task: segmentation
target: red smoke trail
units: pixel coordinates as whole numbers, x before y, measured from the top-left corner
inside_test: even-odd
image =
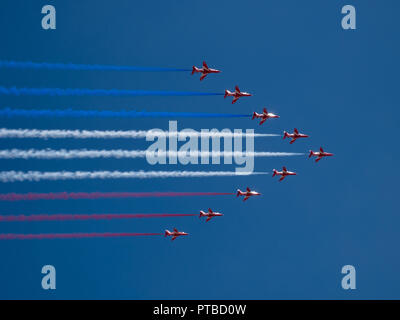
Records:
[[[39,214],[37,215],[4,215],[0,216],[0,222],[12,222],[35,221],[56,221],[79,220],[87,220],[114,219],[120,219],[143,218],[173,217],[193,216],[197,216],[197,214],[55,214],[51,215],[43,214]]]
[[[76,238],[74,239],[85,238],[91,238],[100,237],[104,238],[115,237],[124,237],[147,236],[156,236],[163,235],[163,233],[72,233],[68,234],[67,232],[63,234],[0,234],[0,240],[19,240],[42,239],[69,239]]]
[[[60,193],[36,193],[18,194],[16,193],[0,194],[0,201],[12,201],[35,200],[57,200],[80,199],[90,199],[113,198],[134,198],[157,197],[174,197],[197,196],[205,196],[228,195],[234,195],[234,193],[201,192],[138,192],[101,192],[85,193],[87,192],[73,193],[62,192]]]

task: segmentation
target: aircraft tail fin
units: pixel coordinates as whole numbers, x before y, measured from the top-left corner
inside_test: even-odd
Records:
[[[200,218],[203,216],[205,216],[205,212],[204,211],[200,211],[199,219]]]
[[[311,158],[312,154],[313,156],[313,151],[311,149],[308,157],[309,158]]]
[[[276,169],[273,169],[273,173],[272,177],[274,177],[277,173]]]
[[[239,189],[237,189],[237,197],[239,197],[241,193],[241,190]]]
[[[165,230],[165,232],[164,236],[166,237],[172,233],[168,230]]]
[[[194,66],[193,65],[191,74],[193,75],[196,71],[196,67]]]
[[[284,133],[283,139],[284,139],[289,136],[288,135],[288,134],[285,130]]]
[[[225,90],[225,93],[224,98],[226,98],[228,96],[229,92],[228,90]]]
[[[252,120],[254,120],[256,117],[256,112],[253,112]]]

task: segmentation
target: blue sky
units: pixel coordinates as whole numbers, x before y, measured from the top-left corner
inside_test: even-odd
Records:
[[[253,92],[254,97],[241,99],[234,105],[219,96],[191,97],[23,97],[1,96],[1,107],[32,109],[71,108],[90,110],[112,110],[127,109],[152,111],[250,113],[265,106],[282,117],[261,126],[247,119],[178,119],[178,128],[255,128],[257,133],[280,133],[295,127],[311,136],[292,145],[278,137],[256,140],[255,148],[259,151],[305,152],[322,146],[336,156],[316,164],[305,157],[256,159],[255,171],[270,171],[283,165],[299,173],[281,183],[267,176],[182,179],[56,181],[0,183],[0,192],[185,191],[231,192],[249,186],[263,193],[262,197],[243,202],[231,196],[187,198],[45,201],[17,203],[0,203],[1,214],[70,213],[194,213],[209,207],[226,214],[207,223],[191,217],[157,219],[146,221],[109,221],[10,223],[0,225],[0,233],[107,232],[158,232],[175,226],[190,233],[188,237],[172,242],[161,237],[143,238],[91,239],[0,242],[0,299],[346,299],[399,298],[399,218],[396,199],[399,174],[396,166],[399,153],[394,144],[397,138],[399,53],[397,12],[400,6],[396,1],[317,1],[161,1],[153,2],[123,1],[80,1],[78,5],[63,1],[50,1],[57,9],[57,29],[49,32],[40,28],[42,1],[8,1],[3,1],[0,15],[1,59],[7,60],[188,68],[203,61],[223,71],[202,81],[188,73],[176,73],[22,70],[0,69],[0,86],[196,91],[217,92],[239,85],[242,90]],[[31,170],[48,171],[71,170],[233,170],[231,165],[210,166],[178,165],[150,166],[142,159],[132,160],[100,159],[96,160],[1,160],[1,170]],[[168,119],[2,119],[0,127],[13,128],[114,130],[168,129]],[[0,141],[0,148],[145,149],[150,144],[139,140],[10,140]],[[357,272],[357,290],[347,292],[341,288],[341,267],[348,264],[355,265]],[[41,267],[48,263],[57,269],[57,290],[45,292],[41,287]],[[345,31],[341,28],[341,7],[352,3],[357,9],[357,30]]]

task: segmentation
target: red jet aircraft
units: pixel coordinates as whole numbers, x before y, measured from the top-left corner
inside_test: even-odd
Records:
[[[223,214],[217,212],[213,212],[209,207],[208,212],[200,211],[199,219],[200,218],[204,216],[206,216],[207,217],[206,222],[207,222],[212,218],[216,216],[223,216]]]
[[[311,150],[310,149],[309,159],[311,156],[315,156],[318,158],[314,161],[316,162],[320,161],[323,157],[332,156],[334,155],[332,153],[324,152],[324,151],[322,147],[320,147],[320,151],[315,152]]]
[[[249,197],[253,196],[257,196],[262,194],[255,191],[251,191],[249,187],[248,188],[247,186],[246,191],[242,192],[239,188],[237,191],[237,197],[241,196],[245,196],[243,200],[244,201],[246,201]]]
[[[285,131],[284,132],[283,140],[284,139],[287,137],[293,139],[290,142],[290,144],[292,144],[299,138],[305,138],[309,137],[308,135],[299,133],[299,131],[295,128],[294,127],[294,132],[292,134]]]
[[[272,177],[274,177],[276,175],[281,175],[281,178],[278,180],[281,181],[287,176],[292,175],[298,175],[294,172],[291,172],[287,170],[285,166],[283,166],[283,170],[280,172],[274,169],[273,168],[273,173]]]
[[[168,231],[170,230],[165,230],[165,237],[170,236],[172,236],[172,239],[170,240],[175,240],[176,238],[180,236],[185,236],[189,234],[185,232],[181,232],[179,231],[175,228],[174,227],[173,232]]]
[[[236,91],[232,92],[228,90],[225,90],[225,93],[224,98],[228,97],[229,96],[233,96],[232,104],[236,102],[240,97],[249,96],[253,96],[249,93],[245,92],[241,92],[238,86],[236,84],[235,89],[235,90]]]
[[[208,74],[213,73],[220,73],[221,71],[216,69],[212,69],[208,67],[205,61],[203,61],[203,66],[202,68],[198,68],[195,66],[193,66],[192,71],[192,75],[195,73],[202,73],[201,78],[200,76],[200,81],[202,81]]]
[[[254,120],[256,118],[260,118],[262,119],[259,124],[260,125],[262,125],[267,119],[272,118],[277,118],[281,117],[272,113],[268,113],[267,109],[265,107],[262,114],[258,114],[257,112],[253,112],[253,115],[252,120]]]

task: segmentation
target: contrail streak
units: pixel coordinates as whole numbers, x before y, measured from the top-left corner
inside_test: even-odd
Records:
[[[26,88],[8,87],[0,86],[0,95],[25,96],[115,96],[119,97],[126,96],[193,96],[208,96],[223,95],[225,93],[199,92],[166,91],[137,90],[102,89],[73,88]]]
[[[0,174],[0,182],[14,182],[31,181],[54,180],[71,180],[94,179],[140,179],[163,178],[214,177],[227,177],[238,176],[261,175],[270,174],[267,172],[246,172],[224,171],[127,171],[123,172],[119,171],[77,171],[73,172],[69,171],[44,172],[38,171],[29,171],[25,172],[19,171],[2,171]]]
[[[0,240],[20,240],[43,239],[67,239],[94,238],[99,237],[103,238],[118,237],[125,237],[148,236],[159,236],[164,234],[162,233],[63,233],[59,234],[55,233],[53,234],[0,234]]]
[[[115,158],[119,159],[124,158],[141,158],[158,156],[156,157],[185,157],[189,156],[194,157],[263,157],[283,157],[304,155],[304,153],[276,152],[235,152],[217,151],[213,152],[203,151],[184,152],[180,151],[157,151],[157,152],[145,150],[123,150],[119,149],[113,150],[88,150],[84,149],[76,150],[67,150],[63,149],[57,150],[48,149],[40,150],[30,149],[28,150],[12,149],[10,150],[0,150],[0,159],[62,159],[66,160],[70,159],[95,158]]]
[[[128,66],[103,65],[62,63],[50,63],[44,62],[40,63],[27,61],[26,62],[12,61],[6,61],[2,60],[4,61],[0,61],[0,68],[28,69],[37,69],[60,70],[77,70],[100,71],[131,71],[154,72],[174,72],[191,71],[191,69],[179,68],[148,67]]]
[[[94,192],[90,193],[84,192],[73,193],[62,192],[58,193],[32,193],[20,194],[14,193],[0,194],[0,201],[18,201],[41,200],[57,200],[80,199],[101,199],[124,198],[140,198],[163,197],[180,197],[203,196],[233,195],[236,193],[228,193],[206,192]]]
[[[68,138],[77,139],[87,139],[91,138],[104,139],[129,138],[130,139],[140,139],[148,137],[155,137],[160,135],[160,131],[144,130],[138,130],[117,131],[111,130],[107,131],[93,130],[49,130],[27,129],[14,129],[0,128],[0,138],[28,138],[51,139],[64,139]],[[221,132],[183,132],[179,131],[175,132],[164,131],[164,135],[172,137],[213,137],[228,138],[253,136],[254,137],[275,137],[281,135],[275,134],[259,134],[227,132],[219,131]]]
[[[240,118],[249,117],[252,115],[246,114],[235,114],[213,113],[176,112],[155,112],[126,110],[114,111],[102,110],[104,111],[94,110],[75,110],[71,109],[57,110],[39,109],[37,110],[4,108],[0,110],[0,116],[5,117],[26,117],[30,118],[45,117],[51,117],[62,118],[66,117],[71,118],[93,118],[91,117],[100,118],[171,118],[169,117],[178,118]]]
[[[123,219],[146,218],[152,218],[175,217],[198,216],[198,214],[174,214],[169,214],[54,214],[50,215],[46,214],[28,215],[0,215],[0,222],[18,222],[41,221],[60,221],[83,220],[100,220],[109,219],[107,220],[116,219]]]

